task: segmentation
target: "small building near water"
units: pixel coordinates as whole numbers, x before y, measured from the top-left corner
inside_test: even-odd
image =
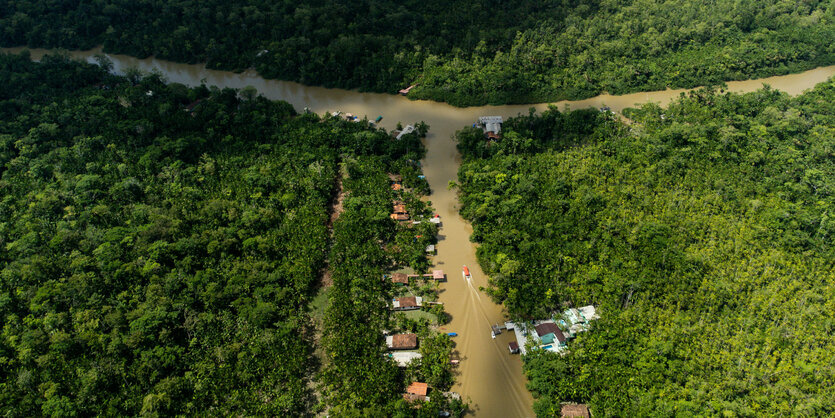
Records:
[[[401,273],[397,272],[399,273],[393,273],[391,276],[391,282],[397,285],[408,285],[409,283],[408,275],[404,273]]]
[[[389,357],[393,359],[397,363],[399,367],[407,367],[410,362],[423,356],[417,351],[397,351],[395,352],[388,353]]]
[[[590,418],[590,412],[586,404],[563,404],[561,410],[561,417],[566,418]]]
[[[548,321],[549,322],[542,322],[534,327],[536,336],[539,340],[541,347],[547,350],[557,352],[566,346],[566,338],[562,331],[559,328],[556,323]]]
[[[428,390],[428,384],[420,382],[414,382],[408,386],[405,393],[403,394],[403,398],[407,401],[411,402],[416,401],[423,401],[427,402],[431,399],[427,396]]]
[[[483,116],[478,118],[478,122],[477,125],[482,128],[486,136],[490,137],[492,139],[496,139],[500,138],[501,132],[501,127],[504,119],[500,116]]]
[[[402,213],[395,213],[390,215],[390,218],[396,221],[408,221],[410,218],[408,214]]]
[[[392,190],[397,191],[398,191],[402,190],[403,186],[402,185],[402,177],[399,175],[393,174],[389,174],[390,185]]]
[[[575,338],[577,333],[590,330],[590,321],[600,318],[594,306],[590,305],[579,308],[572,308],[564,311],[562,315],[555,314],[552,318],[530,322],[518,323],[506,322],[506,329],[515,331],[518,349],[521,354],[526,354],[526,343],[530,342],[539,348],[558,353],[566,349],[568,340]]]
[[[400,201],[393,201],[393,208],[391,216],[390,214],[391,219],[398,221],[408,221],[410,218],[404,203]]]
[[[418,344],[418,339],[417,334],[411,333],[406,334],[397,334],[386,336],[386,344],[389,349],[394,350],[407,350],[416,349]]]
[[[407,297],[397,298],[393,300],[392,306],[393,310],[398,311],[414,310],[418,309],[422,306],[423,298],[419,296],[415,296],[411,297]]]

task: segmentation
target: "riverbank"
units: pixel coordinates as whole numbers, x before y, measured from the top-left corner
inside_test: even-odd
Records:
[[[427,152],[423,169],[433,193],[430,197],[443,222],[434,264],[448,273],[448,282],[443,284],[440,299],[453,319],[445,328],[460,334],[456,341],[461,357],[458,381],[453,390],[470,399],[477,416],[533,416],[531,395],[526,390],[519,357],[509,355],[506,349],[508,333],[491,340],[489,325],[503,319],[502,308],[476,289],[488,283],[475,258],[475,247],[469,242],[470,226],[459,216],[455,192],[447,189],[448,182],[456,180],[460,161],[451,136],[459,128],[470,125],[481,115],[513,116],[520,113],[526,114],[532,108],[541,111],[549,104],[456,108],[444,103],[413,101],[401,96],[357,92],[317,87],[308,87],[295,83],[263,79],[253,72],[235,73],[211,70],[199,65],[178,64],[156,59],[140,59],[119,55],[108,55],[112,62],[114,71],[122,73],[131,67],[146,72],[156,70],[169,81],[193,86],[203,84],[220,87],[241,88],[251,85],[267,98],[288,101],[299,111],[306,107],[317,113],[340,110],[373,118],[380,114],[385,117],[380,126],[391,130],[399,120],[405,124],[422,120],[431,126],[426,140]],[[737,92],[752,91],[766,83],[790,94],[797,94],[835,74],[834,66],[815,69],[804,73],[749,81],[728,83],[728,90]],[[621,96],[600,96],[586,100],[554,103],[559,107],[579,108],[608,106],[618,112],[639,103],[653,102],[665,105],[686,90],[667,90]],[[462,265],[468,265],[473,276],[472,286],[461,279],[458,272]],[[91,61],[97,51],[69,52],[74,58]],[[47,50],[31,50],[33,59],[39,59]]]

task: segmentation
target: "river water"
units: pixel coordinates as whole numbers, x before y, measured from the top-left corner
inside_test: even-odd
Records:
[[[157,71],[170,81],[192,86],[203,83],[220,87],[242,88],[251,85],[267,98],[288,101],[299,111],[306,107],[317,113],[340,110],[373,119],[380,115],[384,117],[381,126],[392,130],[399,120],[405,124],[424,120],[430,127],[423,170],[433,191],[430,200],[443,220],[434,264],[447,273],[448,281],[442,285],[440,297],[452,319],[444,330],[457,332],[456,346],[461,358],[455,390],[470,401],[474,414],[480,417],[533,417],[532,398],[526,387],[519,356],[508,354],[507,343],[514,338],[512,333],[504,333],[492,340],[489,325],[504,322],[503,310],[477,288],[487,285],[487,279],[476,262],[474,245],[469,242],[470,226],[458,214],[456,192],[447,189],[448,181],[456,180],[460,159],[451,136],[455,131],[474,122],[480,115],[498,115],[508,117],[527,113],[531,106],[542,112],[548,104],[456,108],[443,103],[424,101],[412,101],[400,96],[304,86],[297,83],[264,79],[253,71],[238,73],[205,69],[203,65],[180,64],[152,58],[138,59],[129,56],[108,54],[118,74],[133,66],[144,72]],[[835,75],[835,65],[790,75],[727,83],[729,92],[746,92],[758,89],[765,84],[794,96]],[[555,103],[561,110],[565,105],[573,109],[607,106],[616,111],[642,103],[653,102],[665,105],[687,90],[667,90],[617,96],[603,95],[585,100]],[[93,62],[93,56],[101,50],[69,52],[75,58]],[[461,273],[462,265],[468,265],[473,281],[464,280]],[[31,49],[32,59],[39,59],[48,51]],[[22,48],[1,49],[6,52],[19,52]]]

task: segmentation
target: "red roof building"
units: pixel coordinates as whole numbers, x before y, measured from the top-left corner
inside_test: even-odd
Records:
[[[386,342],[389,349],[397,350],[402,349],[413,349],[417,348],[417,334],[411,333],[409,334],[397,334],[390,336],[386,337]]]
[[[399,284],[408,285],[409,282],[408,277],[405,273],[393,273],[391,276],[391,281],[396,284]]]
[[[421,401],[427,401],[430,399],[426,396],[428,392],[428,383],[414,382],[407,388],[403,396],[405,400],[410,401],[420,400]]]

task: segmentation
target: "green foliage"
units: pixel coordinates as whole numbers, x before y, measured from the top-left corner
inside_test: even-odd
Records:
[[[256,0],[234,1],[205,0],[199,3],[144,0],[68,1],[1,0],[0,5],[0,45],[88,49],[103,44],[105,51],[143,57],[154,56],[189,63],[205,62],[209,68],[234,70],[255,67],[264,76],[320,85],[391,93],[417,82],[409,97],[445,101],[458,106],[488,104],[543,102],[590,97],[605,91],[613,94],[695,86],[792,72],[835,63],[835,10],[830,2],[746,1],[722,0],[706,3],[677,0],[652,1],[648,0],[551,0],[504,2],[447,1],[275,1]]]
[[[768,88],[744,95],[722,94],[705,89],[683,97],[665,109],[650,104],[624,113],[632,120],[629,126],[603,116],[590,117],[587,127],[563,123],[575,116],[546,114],[518,118],[505,123],[505,135],[529,139],[533,146],[516,152],[497,142],[497,153],[482,147],[466,129],[458,135],[466,159],[459,172],[463,216],[472,221],[480,264],[491,276],[491,293],[517,318],[537,318],[570,305],[596,304],[602,317],[570,344],[566,356],[537,351],[525,357],[525,368],[540,416],[553,416],[564,401],[589,402],[596,415],[654,416],[703,415],[755,416],[797,414],[823,416],[835,413],[831,386],[835,380],[831,359],[835,286],[832,213],[835,208],[835,106],[835,82],[829,81],[794,99]]]
[[[311,381],[317,367],[307,307],[328,253],[327,209],[334,192],[340,159],[355,156],[383,168],[395,161],[421,158],[422,147],[416,135],[397,141],[365,124],[309,115],[297,116],[289,104],[224,89],[167,85],[157,76],[115,77],[96,66],[72,62],[62,56],[49,56],[35,64],[26,56],[0,56],[0,183],[0,416],[75,415],[310,415],[315,404]],[[396,371],[380,358],[374,382],[363,383],[378,397],[396,388]],[[362,239],[368,218],[348,215],[336,239]],[[338,264],[366,263],[374,269],[383,258],[379,251],[355,256],[332,254]],[[354,169],[351,184],[373,184],[377,178]],[[385,210],[370,220],[394,230]],[[365,342],[364,327],[355,327],[360,334],[346,341]],[[360,295],[332,291],[333,298],[352,298]],[[363,212],[363,201],[352,207]]]

